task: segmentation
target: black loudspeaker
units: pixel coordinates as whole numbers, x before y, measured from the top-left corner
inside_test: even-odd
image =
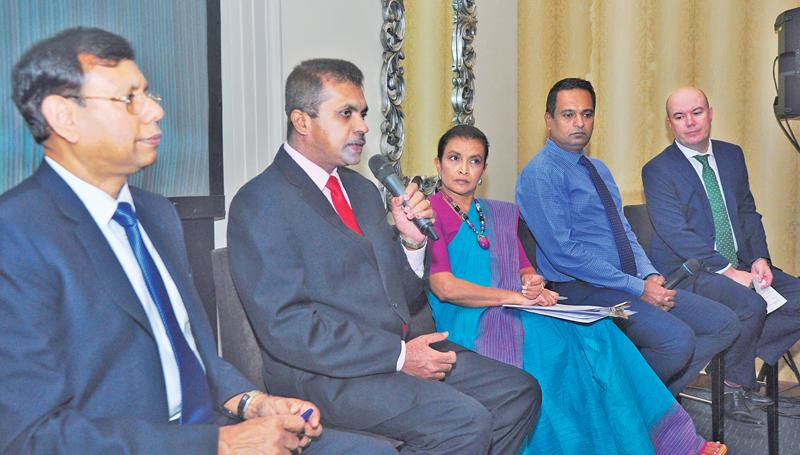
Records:
[[[782,12],[776,19],[775,30],[778,34],[779,43],[778,48],[778,91],[777,102],[774,107],[777,118],[783,119],[800,117],[800,7]]]

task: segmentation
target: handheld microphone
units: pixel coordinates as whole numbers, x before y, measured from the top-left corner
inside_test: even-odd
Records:
[[[689,259],[683,263],[680,268],[673,273],[665,283],[663,287],[667,289],[673,289],[681,282],[688,277],[693,275],[699,271],[702,263],[696,259]]]
[[[402,196],[405,192],[405,187],[402,182],[393,166],[389,162],[386,157],[380,154],[377,154],[371,157],[368,164],[371,171],[377,180],[395,197]],[[434,229],[431,220],[427,218],[414,218],[413,222],[422,233],[432,240],[437,240],[439,238]]]

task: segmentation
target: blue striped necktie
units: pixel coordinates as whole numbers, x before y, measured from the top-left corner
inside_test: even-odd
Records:
[[[587,169],[593,184],[594,185],[603,205],[609,222],[620,260],[621,270],[625,273],[633,276],[637,276],[637,268],[633,251],[622,224],[621,218],[615,205],[607,186],[603,180],[595,167],[585,155],[581,155],[578,162]]]
[[[180,423],[184,424],[213,423],[213,411],[212,401],[205,373],[198,359],[190,347],[178,323],[165,286],[159,271],[145,245],[138,225],[138,221],[131,205],[125,202],[120,202],[112,219],[124,228],[129,242],[140,268],[149,293],[158,310],[174,353],[179,371],[181,390],[181,416]]]

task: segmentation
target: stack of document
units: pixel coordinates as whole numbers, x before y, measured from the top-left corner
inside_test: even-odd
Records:
[[[552,306],[532,306],[512,304],[505,304],[504,307],[509,308],[513,308],[533,313],[580,323],[591,323],[607,317],[617,317],[626,319],[636,313],[627,309],[631,302],[622,302],[622,303],[609,307],[592,306],[582,305],[572,305],[556,304]]]

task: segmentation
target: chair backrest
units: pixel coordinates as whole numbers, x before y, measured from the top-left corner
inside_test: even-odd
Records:
[[[218,315],[220,351],[223,358],[233,365],[251,381],[258,386],[263,386],[261,353],[252,328],[246,315],[231,277],[227,251],[227,248],[219,248],[212,251],[212,264]]]
[[[528,259],[535,268],[537,268],[536,259],[536,253],[537,243],[532,233],[522,217],[520,215],[518,222],[518,236]]]
[[[646,204],[639,204],[635,205],[628,205],[623,207],[623,212],[639,242],[646,254],[647,253],[651,239],[654,233],[654,229],[647,211]]]
[[[222,357],[240,371],[248,379],[261,389],[265,387],[262,375],[262,363],[260,349],[233,282],[230,271],[227,248],[220,248],[212,251],[212,263],[218,314],[220,349]],[[429,321],[433,325],[430,309],[426,300],[424,306],[413,318],[420,318],[419,325],[424,321]],[[367,435],[381,439],[385,439],[399,449],[404,444],[400,441],[362,431],[348,430],[350,432]]]

